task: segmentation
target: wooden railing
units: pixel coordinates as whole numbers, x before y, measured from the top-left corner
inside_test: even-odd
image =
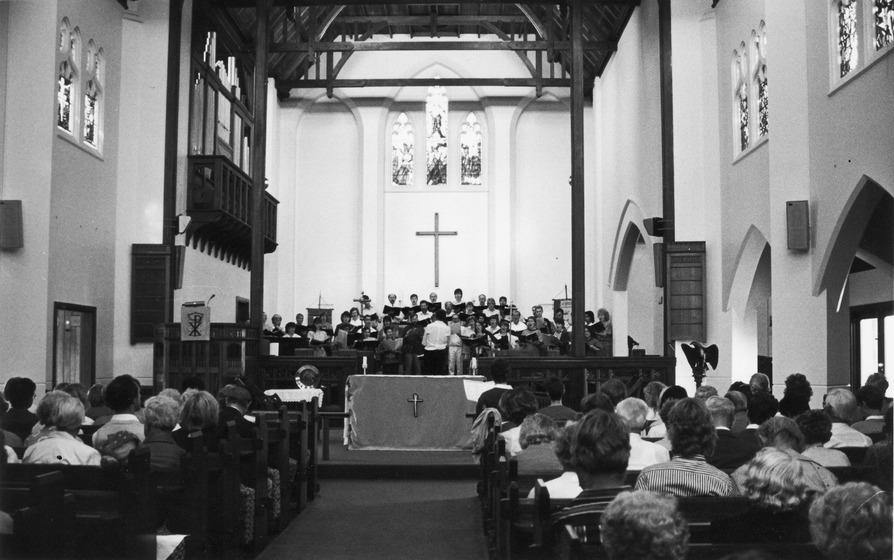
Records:
[[[216,155],[193,155],[188,157],[188,179],[187,212],[192,219],[187,231],[187,242],[203,250],[207,248],[216,255],[243,265],[250,261],[251,247],[253,184],[251,178],[224,156]],[[264,253],[272,253],[276,248],[277,209],[278,201],[271,194],[265,192],[264,203]]]
[[[253,374],[256,370],[259,343],[255,331],[244,324],[212,323],[210,341],[181,341],[181,323],[169,323],[156,326],[155,335],[153,367],[154,381],[157,391],[165,387],[180,389],[187,378],[195,376],[202,379],[208,392],[216,394],[218,389],[239,376]]]

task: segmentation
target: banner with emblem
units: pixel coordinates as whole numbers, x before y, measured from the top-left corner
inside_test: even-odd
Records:
[[[211,324],[210,307],[206,305],[204,301],[184,303],[181,307],[181,341],[210,341],[210,328]]]

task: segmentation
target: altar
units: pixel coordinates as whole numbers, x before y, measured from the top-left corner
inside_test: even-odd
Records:
[[[349,449],[392,450],[452,450],[471,449],[472,438],[471,427],[474,419],[467,417],[467,412],[474,412],[478,396],[494,384],[479,376],[426,376],[354,375],[348,377],[345,398],[348,421],[345,427],[345,442]]]

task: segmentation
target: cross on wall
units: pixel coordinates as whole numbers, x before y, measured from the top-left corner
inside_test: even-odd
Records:
[[[434,218],[435,225],[433,231],[416,231],[417,236],[434,236],[434,272],[434,286],[439,288],[439,241],[441,236],[455,236],[459,233],[455,231],[443,231],[439,229],[439,213],[435,213]]]

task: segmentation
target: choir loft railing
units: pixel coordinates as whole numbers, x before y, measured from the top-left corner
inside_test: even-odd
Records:
[[[187,242],[195,248],[226,261],[247,268],[251,260],[252,202],[252,179],[223,155],[193,155],[188,157],[188,176],[187,213],[192,219],[186,232]],[[270,253],[276,250],[277,207],[279,202],[270,193],[265,193],[264,252]]]

